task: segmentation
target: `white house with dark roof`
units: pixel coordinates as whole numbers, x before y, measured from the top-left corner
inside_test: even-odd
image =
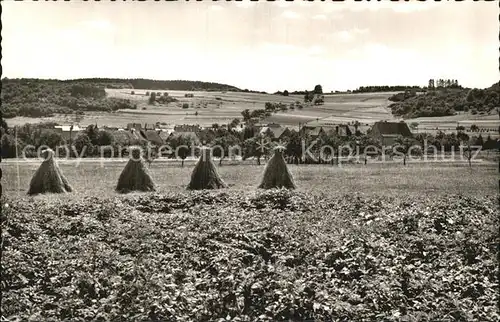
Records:
[[[70,139],[70,135],[71,133],[71,138],[75,138],[77,133],[78,133],[84,130],[84,128],[82,128],[78,125],[57,125],[59,126],[54,126],[54,130],[59,133],[60,133],[63,138],[63,139],[68,140]]]

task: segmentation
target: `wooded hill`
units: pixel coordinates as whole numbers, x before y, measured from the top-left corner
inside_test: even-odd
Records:
[[[158,80],[137,78],[133,79],[105,78],[90,78],[66,80],[40,79],[10,79],[4,78],[1,83],[18,83],[23,84],[42,83],[46,82],[64,84],[75,84],[73,83],[99,85],[108,88],[122,88],[143,89],[160,90],[201,91],[243,91],[235,86],[210,82],[179,80]]]
[[[106,111],[110,112],[119,109],[129,108],[133,109],[137,107],[128,99],[109,98],[106,95],[105,88],[126,88],[160,90],[182,90],[221,91],[242,91],[233,86],[223,84],[194,81],[184,81],[180,80],[162,81],[146,79],[122,79],[100,78],[66,80],[18,79],[11,79],[3,78],[2,83],[1,99],[4,118],[11,118],[16,116],[39,117],[51,116],[55,113],[73,114],[88,111]]]
[[[394,115],[401,116],[408,118],[425,117],[444,116],[453,115],[457,112],[469,112],[474,115],[477,114],[487,114],[500,107],[500,83],[496,83],[489,87],[484,89],[456,88],[441,88],[431,89],[420,95],[413,91],[409,91],[394,95],[389,99],[395,103],[389,105]]]
[[[71,114],[75,113],[77,114],[86,111],[106,111],[110,112],[118,109],[129,108],[137,108],[129,99],[109,98],[106,95],[104,84],[85,82],[29,79],[9,80],[3,79],[1,97],[3,117],[10,118],[17,116],[36,117],[42,117],[51,116],[55,113]]]

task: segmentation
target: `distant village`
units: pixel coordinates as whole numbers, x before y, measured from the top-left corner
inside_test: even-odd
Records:
[[[361,124],[357,122],[350,122],[346,124],[330,123],[320,123],[318,119],[299,126],[285,126],[275,123],[259,123],[251,125],[254,130],[255,136],[268,136],[274,141],[279,141],[289,136],[290,132],[294,130],[311,138],[317,137],[324,133],[334,131],[339,137],[344,138],[356,135],[363,135],[371,133],[374,138],[379,140],[384,145],[394,144],[396,137],[409,137],[413,136],[406,122],[393,122],[383,121],[377,122],[371,126],[368,124]],[[110,127],[104,125],[101,129],[110,132],[117,142],[125,141],[119,137],[131,137],[128,139],[144,139],[156,145],[160,145],[164,144],[172,137],[181,135],[191,137],[198,142],[198,133],[204,130],[214,130],[214,127],[202,127],[199,125],[190,125],[186,124],[170,126],[159,122],[155,124],[128,123],[125,128]],[[71,135],[74,138],[86,128],[78,125],[58,125],[54,128],[65,140],[69,140]],[[239,132],[243,132],[247,125],[240,123],[236,127],[232,127],[232,131]],[[229,126],[223,123],[220,128],[226,128]]]
[[[285,126],[275,123],[257,123],[249,125],[242,123],[230,128],[235,132],[243,132],[246,127],[252,127],[254,136],[268,137],[275,141],[281,141],[288,137],[292,130],[313,139],[318,137],[323,133],[334,133],[340,138],[347,138],[356,135],[368,135],[377,140],[384,146],[394,145],[398,137],[409,138],[414,136],[416,129],[411,130],[407,123],[403,121],[379,121],[372,124],[360,123],[356,121],[345,123],[323,122],[318,119],[295,126]],[[194,124],[172,125],[158,122],[154,124],[129,123],[123,128],[103,126],[99,128],[112,134],[115,141],[123,143],[140,140],[146,140],[157,146],[161,146],[174,136],[181,136],[190,137],[192,142],[200,143],[199,132],[206,130],[214,130],[218,127],[228,129],[231,125],[225,124],[203,127]],[[76,137],[79,133],[86,129],[77,125],[59,125],[54,127],[66,141]],[[478,132],[474,135],[488,135],[499,131],[495,128],[490,129],[480,128],[474,129],[474,125],[469,130],[459,126],[453,132],[458,133],[460,129],[470,132]]]

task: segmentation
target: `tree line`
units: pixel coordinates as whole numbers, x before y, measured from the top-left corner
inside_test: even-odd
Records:
[[[220,158],[220,164],[227,159],[231,151],[245,159],[254,158],[259,165],[261,159],[269,157],[274,146],[281,143],[285,148],[284,154],[288,162],[297,164],[308,163],[337,163],[339,156],[347,156],[348,150],[340,148],[347,145],[354,151],[358,151],[362,154],[366,147],[375,147],[377,151],[369,150],[375,155],[381,155],[382,144],[368,133],[364,134],[358,132],[349,136],[340,136],[333,130],[322,132],[317,136],[311,136],[307,132],[292,130],[288,131],[277,140],[270,131],[262,135],[257,132],[258,128],[251,126],[251,118],[247,115],[244,122],[246,126],[240,131],[236,130],[240,124],[240,120],[236,119],[227,125],[213,124],[211,128],[203,129],[196,133],[196,141],[192,135],[180,134],[174,134],[164,141],[184,161],[199,144],[215,145],[221,148],[214,150],[214,156]],[[93,125],[89,125],[85,130],[78,133],[73,133],[72,139],[64,139],[62,135],[54,129],[55,123],[26,124],[15,129],[8,127],[6,123],[2,122],[1,133],[2,157],[7,158],[16,157],[16,144],[18,156],[22,156],[21,151],[30,144],[35,148],[28,151],[26,157],[36,157],[38,147],[47,146],[56,150],[58,146],[67,145],[72,146],[70,152],[72,157],[127,156],[127,145],[139,145],[145,149],[150,148],[154,156],[172,157],[174,155],[163,155],[157,146],[143,138],[126,141],[121,140],[116,137],[113,130],[100,129]],[[470,137],[462,131],[456,133],[447,134],[440,132],[435,136],[424,133],[419,133],[413,138],[398,138],[398,143],[402,148],[401,152],[406,153],[410,145],[420,145],[423,152],[426,146],[434,145],[439,151],[456,151],[465,143],[480,146],[484,149],[496,149],[497,141],[488,136],[485,140],[481,135]],[[61,156],[66,156],[66,150],[59,150]],[[319,158],[320,153],[327,157],[327,161]],[[334,148],[320,150],[322,146],[328,146]],[[101,147],[112,148],[103,151]],[[303,147],[310,147],[305,152]],[[233,150],[238,145],[240,149]]]
[[[402,91],[411,90],[422,91],[425,89],[424,88],[420,86],[411,86],[397,85],[393,86],[383,85],[381,86],[361,86],[358,88],[352,91],[352,93],[362,93],[379,92],[383,92]]]
[[[124,79],[118,78],[87,78],[66,80],[46,79],[16,79],[2,78],[2,84],[11,83],[31,84],[36,83],[42,83],[46,82],[54,84],[72,84],[76,83],[80,84],[101,85],[108,88],[128,88],[141,89],[164,90],[186,90],[221,91],[242,91],[242,90],[234,86],[212,82],[181,80],[158,80],[139,78]]]

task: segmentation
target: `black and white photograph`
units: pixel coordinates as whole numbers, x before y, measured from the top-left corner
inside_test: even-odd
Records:
[[[373,1],[242,0],[228,1],[25,1],[5,0],[1,2],[1,55],[0,264],[1,322],[42,321],[403,321],[499,321],[500,192],[500,3],[496,1]]]

